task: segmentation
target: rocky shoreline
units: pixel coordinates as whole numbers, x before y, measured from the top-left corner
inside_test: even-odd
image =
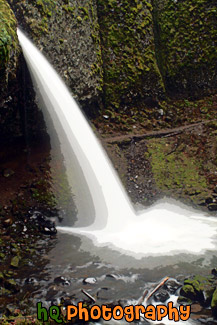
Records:
[[[59,216],[56,207],[55,196],[51,191],[49,157],[50,146],[48,137],[44,135],[39,137],[27,149],[25,143],[16,144],[16,150],[13,143],[9,148],[3,148],[1,155],[0,175],[1,181],[1,254],[0,275],[1,287],[2,315],[7,315],[6,319],[13,319],[21,309],[24,316],[29,315],[28,308],[31,298],[27,292],[32,270],[38,268],[39,272],[44,267],[43,255],[55,244],[56,232],[53,220]],[[163,196],[172,197],[216,215],[215,204],[216,193],[215,172],[215,155],[210,156],[209,171],[207,175],[206,157],[216,143],[216,125],[213,121],[201,126],[198,136],[198,127],[185,130],[180,134],[176,134],[170,137],[151,138],[134,141],[132,132],[128,133],[132,140],[111,143],[109,139],[127,135],[126,131],[117,132],[122,122],[111,121],[107,118],[91,120],[98,129],[101,139],[133,202],[148,206]],[[216,305],[214,307],[215,297],[216,279],[215,274],[209,277],[192,276],[188,279],[181,279],[180,284],[184,283],[180,293],[180,302],[191,303],[193,307],[192,315],[193,319],[204,319],[208,322],[210,317],[215,316]],[[192,169],[190,174],[196,173],[191,179],[183,170],[183,163],[187,166],[195,156],[197,152],[197,169]],[[205,298],[204,287],[211,292],[211,297]],[[143,135],[141,125],[135,122],[136,129]],[[215,96],[209,111],[211,115],[215,104]],[[165,172],[167,176],[167,182],[161,182],[160,177],[165,177]],[[213,163],[213,177],[210,172]],[[164,159],[168,159],[166,167],[164,163]],[[199,164],[198,156],[201,160]]]

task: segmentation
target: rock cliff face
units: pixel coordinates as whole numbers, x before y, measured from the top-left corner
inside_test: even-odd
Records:
[[[164,93],[164,87],[161,75],[158,68],[156,60],[153,25],[152,6],[150,1],[142,0],[121,0],[115,1],[111,0],[107,1],[102,0],[98,0],[98,11],[102,45],[102,49],[104,68],[104,96],[106,108],[110,106],[117,109],[124,108],[126,111],[130,107],[138,107],[142,100],[146,97],[161,97]]]
[[[217,88],[216,67],[217,57],[216,8],[214,0],[177,0],[84,0],[0,0],[2,25],[1,32],[1,83],[3,91],[1,98],[1,102],[4,107],[8,105],[15,106],[11,103],[9,86],[16,75],[19,52],[16,33],[16,22],[13,14],[8,5],[9,3],[15,14],[20,26],[44,53],[58,71],[86,112],[90,115],[98,112],[100,108],[119,111],[144,110],[146,106],[153,107],[163,98],[170,97],[176,97],[193,98],[215,93]]]
[[[217,49],[215,44],[217,44],[217,12],[215,0],[186,0],[182,1],[178,0],[153,0],[156,49],[159,67],[162,74],[168,95],[181,95],[187,97],[198,97],[216,92],[217,86],[217,77],[216,73],[217,69]]]
[[[87,110],[93,107],[91,104],[97,105],[100,101],[100,97],[102,89],[102,73],[101,50],[99,36],[99,28],[97,16],[96,0],[63,0],[38,0],[34,1],[28,0],[24,1],[18,0],[8,0],[15,13],[20,26],[43,52],[49,60],[55,67],[70,88],[74,96]]]
[[[17,95],[18,83],[18,72],[19,58],[20,50],[16,33],[16,27],[17,25],[15,17],[7,2],[4,0],[0,0],[0,90],[0,142],[5,139],[6,134],[10,129],[12,133],[19,132],[19,123],[16,118],[18,113],[18,102],[19,100]]]

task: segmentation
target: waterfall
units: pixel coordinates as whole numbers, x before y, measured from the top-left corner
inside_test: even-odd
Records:
[[[121,183],[106,154],[81,111],[64,83],[46,59],[40,52],[25,36],[18,28],[18,36],[28,66],[31,74],[36,92],[43,101],[45,107],[44,115],[49,114],[59,139],[61,150],[63,155],[69,183],[73,189],[75,185],[71,179],[73,169],[77,168],[76,173],[78,177],[78,183],[83,182],[83,189],[78,193],[76,202],[78,209],[78,223],[73,227],[58,227],[58,229],[65,232],[87,236],[94,240],[95,245],[106,245],[118,250],[135,256],[139,258],[151,254],[172,254],[182,252],[198,253],[208,249],[215,249],[216,245],[213,238],[216,234],[217,220],[184,206],[179,206],[177,202],[162,201],[154,206],[139,213],[135,212],[129,199]],[[91,225],[86,226],[84,221],[86,217],[93,221]],[[73,163],[75,157],[77,162]]]
[[[75,154],[92,197],[94,206],[94,212],[95,216],[94,229],[104,227],[108,222],[108,216],[112,217],[115,221],[119,220],[120,226],[125,218],[129,218],[133,216],[133,210],[131,204],[119,179],[104,151],[99,143],[87,121],[65,85],[58,75],[44,57],[24,35],[19,29],[18,34],[20,42],[23,48],[23,52],[30,70],[36,88],[39,92],[49,112],[58,135],[68,175],[69,184],[71,180],[70,175],[73,167],[71,163],[73,159],[71,155]],[[82,200],[84,206],[86,198]],[[66,146],[66,142],[70,144]],[[120,217],[122,214],[122,221]]]

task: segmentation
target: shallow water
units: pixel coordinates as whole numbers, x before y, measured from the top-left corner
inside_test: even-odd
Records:
[[[160,280],[166,276],[182,280],[187,276],[194,274],[208,275],[210,270],[216,266],[217,258],[217,253],[208,250],[205,254],[178,254],[175,256],[155,256],[145,257],[139,260],[108,248],[96,247],[85,235],[82,239],[78,235],[59,233],[57,238],[57,242],[55,246],[47,255],[47,265],[44,271],[45,276],[44,279],[39,274],[35,274],[36,279],[38,277],[41,289],[34,293],[34,297],[35,303],[40,300],[43,304],[48,306],[52,303],[57,304],[62,296],[65,299],[69,298],[71,302],[75,303],[86,298],[80,289],[84,289],[97,299],[97,304],[120,302],[125,305],[131,303],[135,304],[143,293],[144,289],[153,289]],[[65,282],[57,284],[56,280],[59,276],[65,277]],[[90,277],[90,283],[85,284],[83,280]],[[176,297],[170,297],[170,301]],[[149,303],[155,303],[152,299]],[[164,320],[163,324],[167,324]]]

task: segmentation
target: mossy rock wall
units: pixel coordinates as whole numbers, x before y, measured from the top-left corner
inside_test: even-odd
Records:
[[[28,0],[24,1],[20,0],[9,0],[20,26],[43,52],[49,60],[55,67],[71,90],[75,98],[83,105],[86,110],[91,109],[91,103],[100,104],[100,96],[102,89],[102,75],[101,52],[96,4],[95,0]]]
[[[16,77],[17,66],[19,51],[18,40],[16,32],[17,23],[14,15],[11,9],[8,4],[5,0],[0,0],[0,73],[1,77],[0,81],[2,90],[7,89],[8,79]]]
[[[16,32],[17,23],[14,15],[6,0],[0,0],[0,143],[6,136],[11,130],[11,135],[19,133],[19,124],[17,116],[18,114],[18,103],[17,90],[19,87],[17,78],[18,72],[19,61],[20,57],[20,49]]]
[[[152,13],[152,6],[150,1],[140,0],[98,0],[98,13],[102,45],[102,50],[104,73],[104,92],[105,106],[118,109],[116,110],[137,106],[139,101],[141,102],[145,97],[161,97],[164,92],[164,88],[159,70],[156,63]]]
[[[216,46],[217,42],[217,9],[215,0],[153,0],[154,12],[156,50],[159,66],[164,79],[166,90],[169,95],[178,95],[192,97],[202,96],[211,93],[215,93],[217,89],[217,50]]]

